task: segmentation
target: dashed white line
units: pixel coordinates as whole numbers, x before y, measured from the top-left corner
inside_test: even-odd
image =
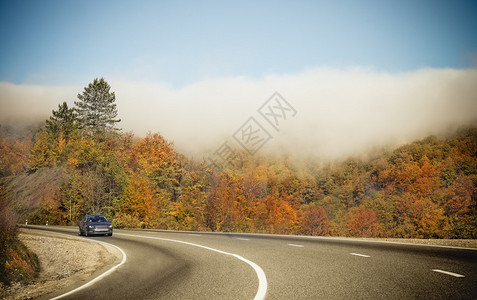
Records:
[[[259,280],[259,287],[255,296],[253,300],[261,300],[265,299],[265,296],[267,291],[268,285],[265,273],[258,265],[251,261],[246,259],[239,255],[223,251],[209,247],[184,241],[165,238],[153,237],[149,236],[131,235],[133,234],[116,233],[116,235],[128,236],[133,237],[149,239],[153,239],[167,241],[184,244],[201,248],[209,250],[223,254],[232,256],[246,263],[252,267],[255,271]]]
[[[293,244],[288,244],[288,246],[295,247],[301,247],[299,248],[305,247],[303,245]]]
[[[247,238],[236,238],[237,240],[241,240],[246,241],[251,240]]]
[[[368,258],[371,256],[362,254],[356,253],[349,253],[352,255],[362,257]]]
[[[461,278],[462,277],[466,277],[463,275],[451,272],[438,269],[433,269],[432,271],[448,275],[455,277]]]

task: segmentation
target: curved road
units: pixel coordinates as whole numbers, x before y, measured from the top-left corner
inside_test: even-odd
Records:
[[[126,262],[109,275],[92,285],[62,299],[246,299],[261,298],[266,293],[265,299],[459,299],[477,299],[477,249],[471,249],[375,242],[336,238],[281,236],[253,234],[232,234],[129,230],[115,230],[113,237],[93,237],[92,239],[109,243],[121,248],[127,255]],[[78,229],[71,227],[48,226],[43,229],[75,235]],[[48,295],[45,299],[54,298],[87,282],[83,282],[74,287]],[[262,279],[259,270],[263,270]]]

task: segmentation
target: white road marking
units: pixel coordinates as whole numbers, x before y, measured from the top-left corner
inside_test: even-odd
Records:
[[[236,238],[237,240],[241,240],[246,241],[251,240],[247,238]]]
[[[349,253],[352,255],[362,257],[368,258],[371,256],[362,254],[354,253]]]
[[[89,239],[87,239],[101,244],[106,244],[115,248],[119,250],[121,253],[123,257],[121,262],[97,277],[83,285],[77,288],[66,293],[53,298],[50,300],[54,300],[62,298],[70,295],[79,291],[92,285],[109,275],[126,262],[127,258],[127,256],[125,252],[120,248],[119,247],[112,244],[95,240]]]
[[[190,234],[187,235],[194,236],[202,236],[199,234],[190,233]]]
[[[305,247],[303,245],[293,244],[288,244],[288,246],[297,247]]]
[[[462,277],[466,277],[463,275],[451,272],[438,269],[433,269],[432,271],[448,275],[461,278]]]
[[[246,263],[252,267],[255,271],[259,280],[259,287],[255,296],[253,300],[261,300],[265,299],[266,294],[268,286],[266,276],[263,270],[258,265],[251,261],[246,259],[239,255],[223,251],[205,246],[184,241],[165,238],[154,237],[146,236],[134,235],[121,233],[121,234],[116,233],[116,235],[128,236],[133,237],[149,239],[153,239],[167,241],[184,244],[201,248],[205,249],[226,255],[232,256]]]

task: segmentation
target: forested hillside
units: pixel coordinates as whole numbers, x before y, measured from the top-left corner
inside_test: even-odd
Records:
[[[85,213],[102,213],[112,219],[115,227],[132,227],[189,230],[256,232],[316,235],[381,237],[453,238],[477,238],[477,128],[473,127],[461,130],[446,138],[429,137],[391,150],[372,153],[364,158],[353,158],[319,165],[310,162],[306,168],[299,168],[287,160],[240,153],[240,167],[221,171],[212,169],[205,161],[193,161],[178,153],[172,144],[159,133],[149,133],[144,138],[121,132],[117,127],[114,93],[109,93],[109,86],[101,78],[88,86],[73,109],[61,103],[49,119],[38,128],[16,132],[10,126],[2,126],[0,140],[0,166],[2,201],[12,209],[8,212],[18,222],[75,225]],[[109,95],[100,106],[86,99],[95,93]],[[99,107],[104,110],[90,113]]]

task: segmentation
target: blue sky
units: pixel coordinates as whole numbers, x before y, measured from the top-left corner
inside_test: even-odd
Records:
[[[55,85],[84,85],[96,77],[113,78],[137,82],[160,82],[172,87],[182,87],[208,79],[239,77],[258,79],[271,75],[293,74],[316,68],[335,68],[366,67],[380,72],[399,73],[425,68],[451,68],[464,69],[477,66],[477,1],[70,1],[48,1],[0,1],[0,81],[22,84]]]

